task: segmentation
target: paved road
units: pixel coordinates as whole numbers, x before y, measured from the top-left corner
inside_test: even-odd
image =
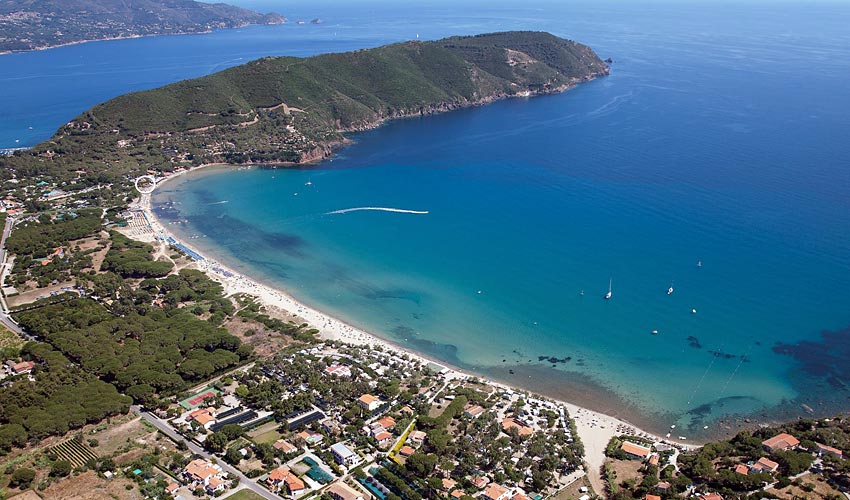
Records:
[[[0,293],[0,321],[5,327],[27,340],[35,340],[32,336],[23,331],[23,329],[14,322],[8,312],[8,307],[6,303],[4,294]],[[15,219],[7,216],[0,241],[0,266],[3,266],[0,270],[0,285],[5,277],[7,270],[6,260],[8,256],[5,247],[5,243],[7,238],[11,232]]]
[[[142,411],[139,407],[134,405],[130,408],[139,415],[173,440],[177,442],[184,442],[190,451],[207,459],[216,458],[217,464],[221,466],[224,471],[230,473],[239,478],[241,485],[268,500],[282,500],[279,496],[260,485],[254,480],[247,477],[241,472],[196,444],[186,439],[178,433],[168,424],[154,415],[148,412]]]

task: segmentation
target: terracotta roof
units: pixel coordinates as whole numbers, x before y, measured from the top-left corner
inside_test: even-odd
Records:
[[[764,441],[762,445],[772,450],[775,449],[785,449],[797,446],[800,444],[799,440],[790,434],[782,433]]]
[[[283,451],[285,453],[289,453],[297,450],[298,448],[293,445],[287,441],[282,439],[277,441],[273,444],[273,448]]]
[[[628,454],[642,458],[646,458],[651,452],[651,449],[625,440],[621,446],[621,449]]]
[[[356,490],[344,483],[337,481],[331,485],[327,491],[335,497],[344,500],[355,500],[358,498],[363,498],[363,495]]]
[[[178,489],[179,487],[178,483],[174,482],[170,483],[165,489],[165,491],[170,493]]]
[[[208,485],[211,489],[215,489],[224,484],[225,482],[224,480],[214,477],[213,477],[209,479]]]
[[[746,475],[748,475],[749,470],[747,466],[743,464],[739,464],[735,466],[734,471],[735,472],[739,474]]]
[[[368,405],[378,401],[380,400],[374,396],[370,394],[364,394],[357,400],[363,404]]]
[[[658,465],[659,461],[659,456],[657,455],[651,455],[649,459],[649,463],[652,465]]]
[[[657,495],[648,494],[645,496],[645,500],[661,500],[661,497]]]
[[[497,483],[492,483],[486,486],[484,491],[483,496],[491,500],[499,500],[504,495],[508,492],[507,488]]]
[[[703,500],[723,500],[722,496],[718,494],[714,493],[710,493],[712,494],[707,494],[703,496]]]
[[[511,500],[530,500],[527,496],[521,493],[517,492],[511,498]]]
[[[453,480],[448,478],[442,478],[442,485],[443,489],[447,491],[455,487],[457,483]]]
[[[485,411],[484,408],[478,405],[475,405],[465,410],[465,413],[473,417],[475,417],[479,415]]]
[[[305,489],[305,483],[299,478],[296,475],[289,473],[284,480],[288,490],[293,493],[297,491]]]
[[[213,466],[210,462],[202,459],[196,459],[188,464],[184,470],[186,474],[196,481],[206,481],[211,477],[219,473],[219,470]]]
[[[31,370],[36,364],[32,361],[23,361],[13,365],[12,368],[15,374],[20,374]]]
[[[391,417],[387,416],[378,420],[377,423],[381,425],[384,429],[389,429],[393,428],[396,424],[395,420]]]
[[[194,420],[200,424],[201,426],[205,426],[207,423],[214,422],[215,418],[210,414],[210,410],[206,408],[198,409],[193,411],[189,414],[190,420]]]
[[[283,481],[286,477],[290,475],[290,470],[285,467],[278,467],[270,472],[268,477],[268,481],[273,482],[279,482]]]
[[[771,460],[765,457],[762,457],[754,464],[753,469],[761,471],[768,471],[772,472],[777,470],[780,465],[776,462]]]
[[[502,422],[502,428],[506,433],[509,429],[513,428],[517,429],[519,436],[527,436],[533,434],[533,429],[511,417],[506,417]]]
[[[399,451],[399,453],[403,456],[408,456],[412,455],[415,451],[412,447],[408,446],[403,446]]]
[[[459,489],[456,489],[451,492],[451,496],[458,499],[465,495],[465,493],[463,490]]]
[[[379,433],[375,435],[375,439],[379,442],[383,441],[392,437],[392,434],[389,433],[384,431],[385,432],[379,432]]]

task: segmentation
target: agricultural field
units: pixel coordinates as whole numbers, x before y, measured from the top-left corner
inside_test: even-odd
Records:
[[[78,440],[73,438],[47,449],[47,452],[56,456],[58,460],[67,460],[75,467],[81,467],[86,464],[89,460],[96,460],[97,456],[92,450]]]
[[[242,489],[231,495],[227,497],[230,500],[261,500],[262,498],[257,494],[250,490],[246,489]]]

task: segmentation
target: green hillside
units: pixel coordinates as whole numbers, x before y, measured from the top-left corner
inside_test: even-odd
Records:
[[[608,68],[588,46],[540,32],[512,32],[453,38],[430,42],[406,42],[365,50],[303,58],[268,57],[201,78],[183,81],[153,90],[127,94],[97,106],[68,123],[51,140],[0,162],[20,178],[41,174],[64,179],[81,167],[110,181],[152,169],[162,172],[211,162],[252,163],[304,162],[328,156],[334,145],[344,142],[344,133],[373,127],[388,119],[429,114],[479,104],[513,95],[560,92],[584,80],[607,74]]]

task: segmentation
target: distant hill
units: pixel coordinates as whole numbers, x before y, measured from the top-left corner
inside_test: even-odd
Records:
[[[261,14],[245,9],[221,3],[213,4],[189,0],[0,0],[0,52],[33,50],[82,41],[164,34],[198,33],[218,29],[239,27],[250,24],[278,24],[286,21],[278,14]]]
[[[287,162],[300,163],[327,157],[334,146],[346,140],[344,133],[372,128],[389,119],[426,115],[484,103],[511,96],[556,93],[609,72],[606,64],[586,45],[540,32],[509,32],[465,37],[454,37],[432,42],[411,41],[365,50],[304,58],[268,57],[200,78],[188,80],[152,90],[128,94],[100,104],[63,126],[52,139],[29,150],[0,160],[7,169],[0,175],[31,179],[40,174],[70,181],[81,167],[104,181],[117,181],[153,169],[162,172],[215,162],[266,164]]]

